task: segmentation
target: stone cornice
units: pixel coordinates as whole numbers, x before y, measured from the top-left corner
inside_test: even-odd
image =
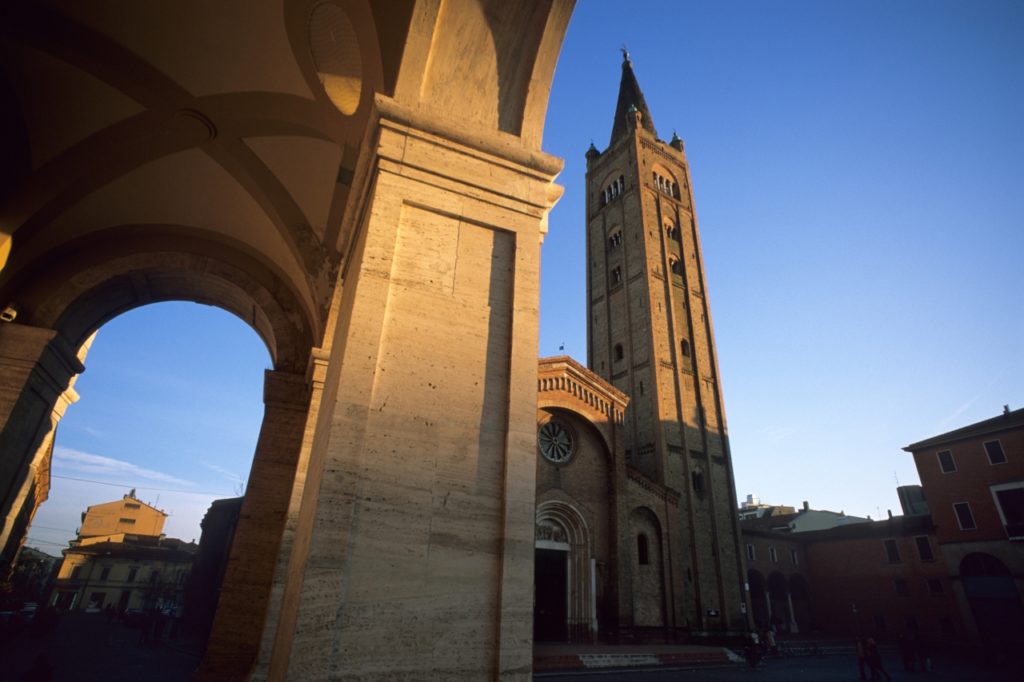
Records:
[[[567,393],[586,403],[596,410],[610,417],[616,423],[622,423],[625,409],[629,401],[629,397],[579,363],[568,356],[540,358],[538,370],[538,393],[559,392]]]

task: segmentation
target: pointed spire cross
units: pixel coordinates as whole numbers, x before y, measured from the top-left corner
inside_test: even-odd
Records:
[[[656,137],[657,133],[648,107],[633,70],[633,66],[624,44],[622,50],[625,59],[622,64],[622,73],[613,124],[610,145],[628,133],[627,114],[632,115],[632,111],[638,111],[641,115],[641,127]]]

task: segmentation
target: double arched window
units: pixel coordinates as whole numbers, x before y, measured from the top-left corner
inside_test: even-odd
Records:
[[[679,198],[680,196],[678,184],[669,178],[662,176],[656,171],[653,172],[654,183],[658,190],[662,193],[674,198]]]
[[[620,175],[617,179],[613,180],[602,192],[601,199],[601,206],[603,207],[624,193],[625,186],[624,181],[624,176]]]

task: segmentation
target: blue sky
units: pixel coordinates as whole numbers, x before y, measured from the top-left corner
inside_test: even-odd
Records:
[[[739,496],[755,493],[768,502],[826,508],[875,517],[899,508],[894,485],[918,482],[911,458],[899,449],[908,443],[1024,405],[1024,125],[1024,4],[1018,2],[862,1],[669,2],[644,4],[579,0],[555,74],[544,148],[567,161],[559,181],[566,189],[543,247],[540,356],[557,354],[559,345],[585,363],[584,154],[590,142],[607,146],[625,43],[662,138],[680,133],[690,161]],[[145,307],[116,319],[100,330],[77,388],[83,399],[69,409],[57,434],[56,475],[126,484],[125,489],[58,478],[29,535],[63,545],[86,505],[116,498],[130,486],[171,513],[167,534],[191,540],[210,500],[235,493],[248,471],[262,413],[261,384],[270,359],[256,335],[243,323],[216,309],[185,303]],[[53,553],[58,546],[29,542]]]

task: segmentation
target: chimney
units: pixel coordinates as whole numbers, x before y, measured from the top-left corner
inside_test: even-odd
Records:
[[[1004,404],[1003,409],[1003,414],[1005,415],[1009,414],[1010,410],[1008,404]]]
[[[807,500],[803,501],[802,507],[803,511],[809,511],[809,504]]]
[[[893,519],[893,514],[890,508],[887,511],[888,515],[888,519],[891,520]]]

